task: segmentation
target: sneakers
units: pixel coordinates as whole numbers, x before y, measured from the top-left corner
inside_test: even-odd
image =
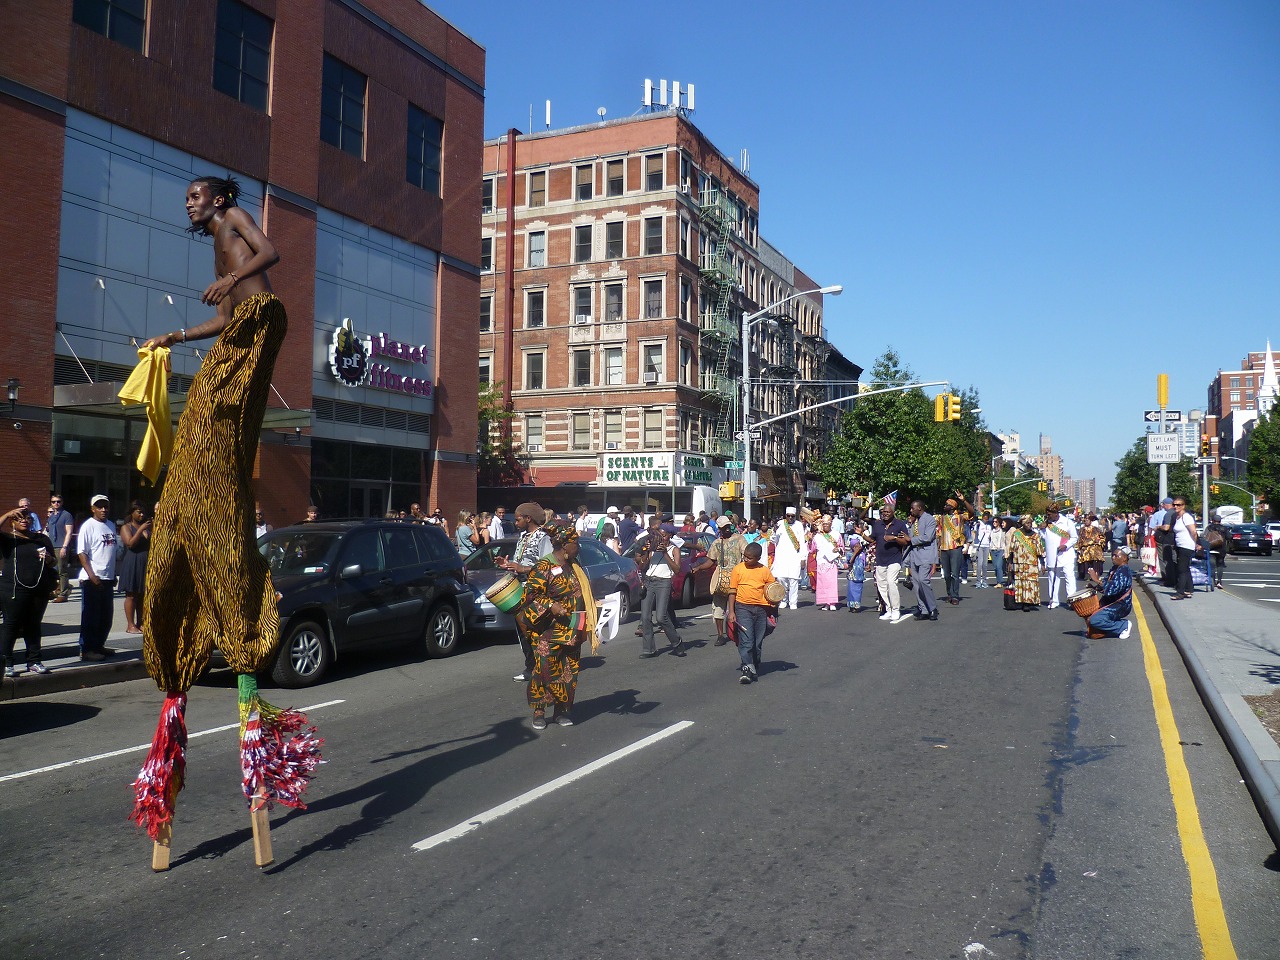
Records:
[[[563,713],[553,717],[553,721],[559,726],[564,727],[568,727],[573,726],[573,721],[568,713]]]
[[[738,682],[742,685],[749,685],[752,681],[752,677],[748,667],[743,666],[740,671]]]
[[[755,681],[758,680],[758,666],[749,664],[744,669],[749,675],[751,681]]]
[[[512,676],[512,680],[516,682],[525,682],[529,679],[525,672]]]
[[[1122,632],[1118,635],[1118,639],[1125,640],[1123,639],[1128,639],[1132,631],[1132,622],[1126,619],[1126,624]]]
[[[27,668],[29,672],[39,675],[47,675],[51,673],[50,669],[38,660],[27,664]]]
[[[900,623],[912,618],[908,615],[900,612],[896,617],[892,617],[890,621],[892,623]]]
[[[891,613],[887,612],[881,615],[880,615],[878,619],[884,621],[889,621],[893,619],[893,615]]]
[[[547,726],[547,722],[544,716],[534,716],[532,723],[532,729],[540,731],[545,730]]]

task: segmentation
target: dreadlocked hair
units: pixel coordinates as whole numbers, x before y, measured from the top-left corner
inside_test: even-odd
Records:
[[[200,176],[192,179],[191,184],[205,184],[211,192],[214,198],[222,197],[225,202],[225,207],[235,207],[242,191],[238,180],[230,177],[226,178],[211,176]],[[203,232],[203,227],[193,225],[188,228],[188,232],[195,233]]]

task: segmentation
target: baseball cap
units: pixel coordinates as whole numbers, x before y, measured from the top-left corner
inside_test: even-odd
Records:
[[[1161,505],[1172,505],[1174,500],[1170,497],[1166,497],[1161,501]]]
[[[93,495],[90,502],[91,506],[95,506],[99,503],[108,503],[109,505],[110,500],[108,496],[104,494]]]
[[[796,515],[797,509],[793,506],[788,506],[785,511],[787,515]]]
[[[619,512],[619,508],[616,506],[609,506],[606,512],[610,514],[617,513]]]
[[[730,525],[732,521],[730,521],[728,517],[722,516],[717,519],[716,524],[718,527],[722,527]]]

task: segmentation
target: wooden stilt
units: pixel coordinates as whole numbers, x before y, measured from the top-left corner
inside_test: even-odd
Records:
[[[260,789],[255,797],[254,802],[251,806],[251,821],[256,865],[260,867],[268,866],[274,862],[271,839],[269,815],[264,791]]]
[[[172,827],[172,823],[168,822],[161,826],[159,830],[159,838],[153,843],[152,869],[156,872],[163,872],[168,870],[170,866]]]

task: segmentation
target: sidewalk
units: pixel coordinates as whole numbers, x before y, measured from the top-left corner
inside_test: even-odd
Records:
[[[1280,748],[1244,698],[1271,694],[1280,689],[1280,617],[1265,605],[1252,603],[1221,589],[1210,593],[1198,588],[1190,600],[1173,601],[1170,588],[1137,577],[1175,642],[1204,701],[1238,765],[1273,840],[1280,846]]]
[[[45,695],[145,677],[147,673],[142,660],[142,638],[140,634],[127,634],[123,609],[124,595],[115,596],[113,627],[106,645],[117,653],[108,660],[98,663],[80,661],[78,642],[81,606],[77,589],[68,602],[49,604],[43,621],[42,638],[42,662],[53,672],[43,677],[26,671],[25,643],[19,637],[14,652],[14,663],[19,672],[15,680],[0,680],[0,701]]]

